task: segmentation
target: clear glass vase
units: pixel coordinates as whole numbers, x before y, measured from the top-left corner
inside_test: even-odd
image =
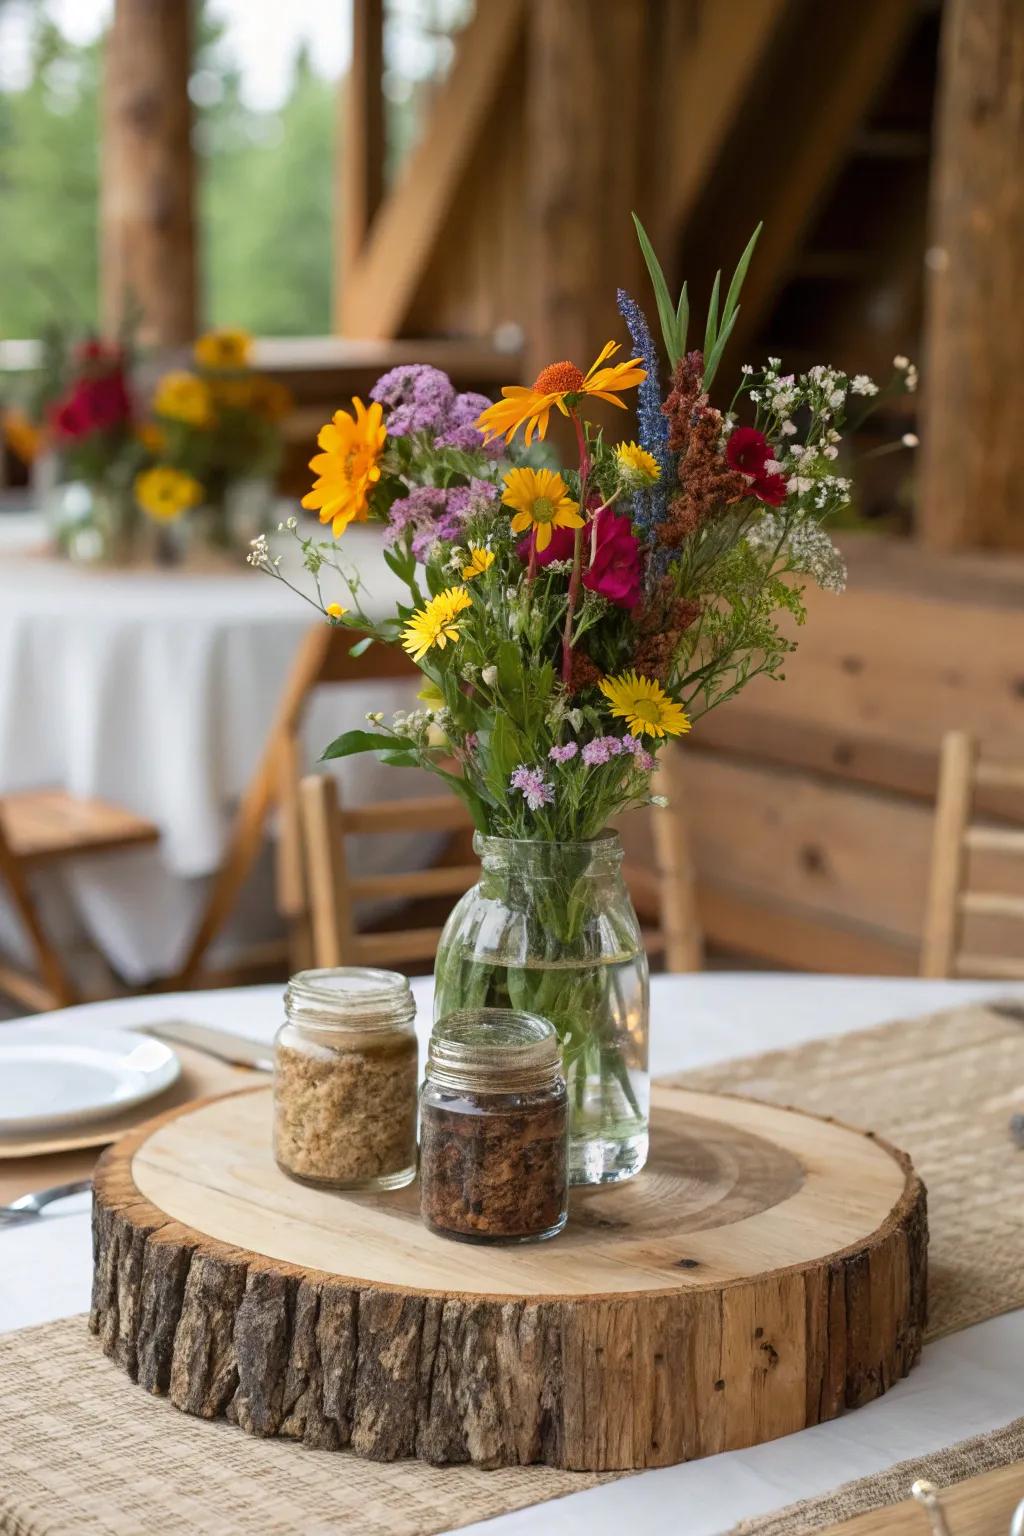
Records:
[[[462,897],[444,928],[436,959],[435,1019],[457,1010],[496,1007],[537,1014],[553,1022],[562,1045],[570,1113],[569,1182],[577,1186],[621,1181],[639,1172],[647,1158],[649,1093],[648,1055],[649,979],[638,921],[622,875],[622,848],[616,833],[583,844],[511,840],[477,835],[474,846],[482,861],[481,881]]]

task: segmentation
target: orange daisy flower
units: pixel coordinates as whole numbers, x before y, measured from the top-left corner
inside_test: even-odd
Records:
[[[502,389],[502,399],[484,410],[475,423],[488,440],[503,435],[509,442],[520,426],[525,426],[525,441],[528,446],[535,434],[542,439],[546,436],[551,408],[556,408],[564,415],[569,415],[569,404],[584,396],[601,399],[623,408],[624,404],[618,397],[619,392],[636,386],[647,377],[640,358],[606,366],[619,349],[619,344],[611,341],[604,347],[585,376],[573,362],[565,361],[552,364],[542,370],[532,387],[508,386]]]
[[[331,523],[333,536],[338,538],[353,521],[366,521],[369,511],[369,496],[381,473],[379,462],[386,440],[382,406],[374,401],[367,410],[360,398],[353,398],[355,416],[340,410],[334,413],[333,419],[320,430],[317,441],[323,452],[311,458],[310,467],[318,476],[313,488],[301,501],[304,508],[317,511],[321,524]]]

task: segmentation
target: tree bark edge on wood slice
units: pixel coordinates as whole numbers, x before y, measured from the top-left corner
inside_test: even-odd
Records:
[[[857,1243],[826,1257],[703,1288],[557,1298],[446,1295],[353,1281],[233,1246],[181,1224],[142,1196],[131,1171],[136,1152],[160,1127],[203,1106],[191,1103],[138,1127],[104,1154],[95,1172],[93,1214],[94,1275],[90,1325],[105,1351],[138,1384],[194,1416],[227,1418],[252,1435],[282,1437],[383,1461],[406,1457],[491,1467],[540,1463],[573,1470],[623,1470],[667,1465],[776,1438],[873,1401],[910,1370],[920,1353],[926,1306],[927,1222],[925,1189],[906,1155],[865,1132],[903,1170],[903,1192],[881,1224]]]

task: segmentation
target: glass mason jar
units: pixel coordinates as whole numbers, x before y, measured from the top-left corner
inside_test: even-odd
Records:
[[[648,1055],[649,977],[638,921],[622,875],[623,850],[617,834],[608,833],[593,841],[576,843],[509,840],[477,834],[474,845],[482,861],[481,881],[461,898],[443,930],[436,961],[435,1020],[453,1011],[490,1006],[529,1012],[551,1020],[562,1046],[570,1113],[570,1185],[589,1185],[620,1181],[639,1172],[647,1158],[649,1094]]]
[[[453,1013],[437,1021],[432,1034],[421,1095],[420,1199],[422,1219],[431,1231],[456,1240],[481,1243],[519,1243],[555,1237],[565,1224],[568,1206],[567,1153],[567,1096],[558,1038],[548,1020],[508,1010],[482,1008]]]
[[[418,1053],[414,1027],[415,1005],[407,978],[395,972],[362,968],[304,970],[290,980],[285,995],[286,1021],[275,1037],[274,1113],[274,1155],[281,1170],[301,1183],[335,1189],[361,1190],[401,1188],[415,1178]]]

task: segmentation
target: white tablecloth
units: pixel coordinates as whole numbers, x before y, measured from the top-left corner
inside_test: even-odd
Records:
[[[57,784],[78,795],[107,797],[152,819],[161,831],[160,847],[78,862],[61,880],[78,916],[121,974],[134,983],[172,972],[186,948],[209,876],[219,864],[232,809],[259,761],[276,704],[302,637],[317,616],[299,597],[239,560],[237,572],[84,569],[32,551],[32,519],[0,518],[0,793]],[[413,685],[372,683],[319,690],[310,708],[305,734],[309,765],[336,734],[362,724],[367,710],[410,707]],[[400,587],[383,562],[380,535],[373,529],[354,529],[345,539],[344,553],[368,584],[363,606],[383,613]],[[375,758],[355,758],[343,764],[345,797],[356,805],[381,789]],[[250,927],[271,921],[269,894],[249,904]],[[388,795],[415,792],[411,774],[394,772],[388,780]]]
[[[927,1346],[919,1367],[880,1400],[840,1419],[759,1447],[652,1472],[466,1528],[470,1536],[622,1536],[623,1530],[642,1530],[646,1536],[714,1536],[745,1516],[768,1511],[958,1440],[1000,1427],[1023,1412],[1024,1314],[1016,1311]],[[1011,995],[1024,1000],[1024,986],[993,983],[760,975],[747,973],[654,978],[652,1015],[652,1067],[656,1075],[924,1013],[978,998]],[[0,1231],[0,1331],[80,1312],[88,1306],[91,1256],[88,1218],[79,1200],[80,1213],[49,1217],[32,1226]],[[65,1011],[62,1018],[125,1026],[162,1017],[189,1017],[269,1041],[281,1017],[280,989],[262,988],[242,991],[147,997]],[[431,982],[416,982],[421,1035],[429,1030]]]

